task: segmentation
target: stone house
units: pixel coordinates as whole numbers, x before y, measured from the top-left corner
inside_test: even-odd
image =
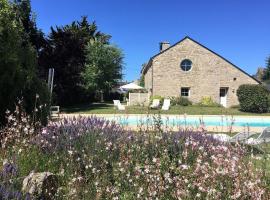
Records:
[[[151,95],[159,95],[164,97],[181,96],[189,98],[194,103],[198,103],[204,97],[211,97],[216,102],[226,107],[239,104],[236,92],[239,86],[243,84],[259,84],[260,82],[226,59],[189,37],[186,37],[172,46],[167,42],[160,43],[160,52],[152,57],[146,65],[144,65],[141,72],[145,80],[145,87]]]

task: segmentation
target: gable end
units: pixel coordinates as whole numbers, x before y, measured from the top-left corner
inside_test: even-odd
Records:
[[[209,51],[215,55],[219,57],[228,63],[232,66],[234,67],[249,77],[254,80],[258,83],[261,84],[261,82],[256,79],[243,70],[242,69],[231,62],[217,53],[208,48],[200,43],[196,41],[188,36],[186,36],[181,40],[168,48],[161,52],[151,57],[149,61],[146,66],[145,65],[141,71],[142,74],[145,74],[150,67],[154,58],[155,58],[179,44],[185,40],[188,39],[202,47]]]

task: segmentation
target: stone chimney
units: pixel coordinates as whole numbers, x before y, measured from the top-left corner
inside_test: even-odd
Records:
[[[170,47],[170,43],[166,41],[162,41],[164,42],[160,42],[160,52],[164,51],[165,50]]]

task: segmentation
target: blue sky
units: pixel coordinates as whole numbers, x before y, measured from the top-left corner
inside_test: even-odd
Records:
[[[47,34],[52,26],[68,24],[75,20],[80,20],[81,16],[86,15],[90,21],[95,21],[101,31],[112,35],[111,42],[115,44],[122,49],[125,55],[125,75],[124,80],[133,80],[139,78],[142,64],[159,51],[159,42],[166,40],[173,44],[180,40],[187,35],[211,49],[232,62],[250,74],[254,74],[258,66],[265,66],[265,58],[270,55],[270,0],[157,0],[42,0],[32,0],[32,7],[37,16],[37,25]]]

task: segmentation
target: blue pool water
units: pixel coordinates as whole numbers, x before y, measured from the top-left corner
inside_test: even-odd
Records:
[[[165,124],[172,126],[198,126],[203,123],[206,126],[236,126],[259,127],[270,127],[270,117],[248,117],[240,116],[242,117],[236,116],[238,117],[224,116],[205,116],[201,117],[197,116],[170,116],[166,117],[162,116],[161,119],[162,123]],[[142,124],[145,125],[147,124],[152,125],[155,121],[153,117],[137,116],[130,116],[126,117],[124,116],[118,117],[120,116],[117,116],[113,117],[106,117],[106,119],[113,120],[123,125],[138,125]]]

